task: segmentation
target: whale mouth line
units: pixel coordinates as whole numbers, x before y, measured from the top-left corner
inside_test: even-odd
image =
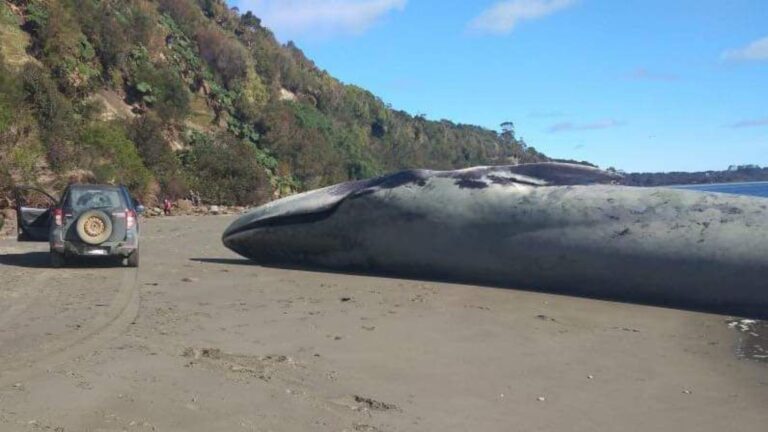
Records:
[[[313,212],[302,213],[287,215],[279,215],[258,220],[242,226],[234,230],[227,232],[223,236],[225,240],[230,237],[248,231],[261,228],[270,228],[319,222],[328,218],[335,212],[344,200],[340,200],[332,206]]]
[[[426,170],[406,170],[391,175],[387,175],[365,180],[352,181],[331,186],[327,190],[328,195],[337,198],[331,204],[320,204],[318,208],[290,214],[281,214],[259,219],[227,231],[222,236],[224,240],[232,236],[256,229],[262,228],[287,226],[318,222],[328,218],[337,210],[344,201],[369,194],[381,189],[390,189],[411,184],[422,186],[433,172]]]

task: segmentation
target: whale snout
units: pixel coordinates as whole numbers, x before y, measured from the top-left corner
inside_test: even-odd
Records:
[[[225,246],[240,254],[243,254],[240,238],[264,228],[309,223],[328,217],[345,198],[365,187],[365,182],[350,182],[299,194],[280,199],[253,209],[240,217],[227,227],[222,236],[222,240]]]

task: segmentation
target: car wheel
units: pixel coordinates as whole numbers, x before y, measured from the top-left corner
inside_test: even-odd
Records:
[[[99,210],[90,210],[83,213],[78,217],[75,228],[80,239],[84,242],[90,245],[98,245],[108,240],[113,231],[113,226],[112,221],[109,215],[103,211]]]
[[[54,251],[50,251],[50,263],[52,267],[56,268],[60,268],[66,265],[66,258],[64,254],[59,252]]]
[[[127,266],[135,268],[139,267],[139,251],[137,248],[127,259]]]

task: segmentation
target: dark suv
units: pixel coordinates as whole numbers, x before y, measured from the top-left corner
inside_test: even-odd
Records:
[[[21,187],[16,190],[18,233],[18,241],[49,241],[51,264],[55,267],[60,267],[66,264],[68,258],[74,256],[105,257],[121,257],[129,267],[139,267],[139,224],[138,215],[144,210],[130,195],[127,189],[123,186],[80,184],[73,184],[67,187],[59,200],[38,189]]]

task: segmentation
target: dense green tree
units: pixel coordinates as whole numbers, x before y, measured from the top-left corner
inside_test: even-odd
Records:
[[[137,59],[132,78],[134,95],[138,100],[155,109],[156,113],[165,121],[181,120],[189,114],[190,106],[190,93],[185,83],[178,74],[170,67],[166,65],[155,65],[144,59]]]
[[[254,147],[248,143],[226,133],[221,133],[215,136],[198,135],[192,140],[190,149],[184,152],[182,159],[189,176],[190,185],[196,192],[200,193],[204,201],[223,204],[248,204],[259,203],[267,201],[271,194],[271,186],[267,175],[263,167],[259,165]]]
[[[106,123],[98,122],[86,126],[78,138],[77,157],[81,166],[93,172],[96,181],[115,184],[119,183],[124,184],[141,196],[145,195],[149,190],[152,175],[142,162],[135,146],[120,123]]]
[[[64,93],[70,96],[78,96],[91,90],[100,73],[99,66],[95,61],[96,54],[93,47],[87,37],[82,33],[80,25],[74,17],[71,9],[73,5],[69,2],[63,1],[44,2],[40,0],[32,0],[29,6],[33,13],[28,24],[36,36],[33,47],[41,58],[50,69],[60,88]]]
[[[77,161],[73,157],[72,144],[77,134],[80,121],[70,99],[61,94],[45,68],[29,63],[23,67],[22,75],[23,79],[22,85],[26,101],[36,116],[42,137],[47,149],[48,159],[54,169],[61,169],[73,166]]]
[[[240,42],[226,35],[220,29],[213,27],[203,27],[197,31],[196,37],[201,57],[206,61],[217,75],[220,76],[224,83],[229,87],[234,81],[246,79],[248,72],[248,66],[247,53]]]

